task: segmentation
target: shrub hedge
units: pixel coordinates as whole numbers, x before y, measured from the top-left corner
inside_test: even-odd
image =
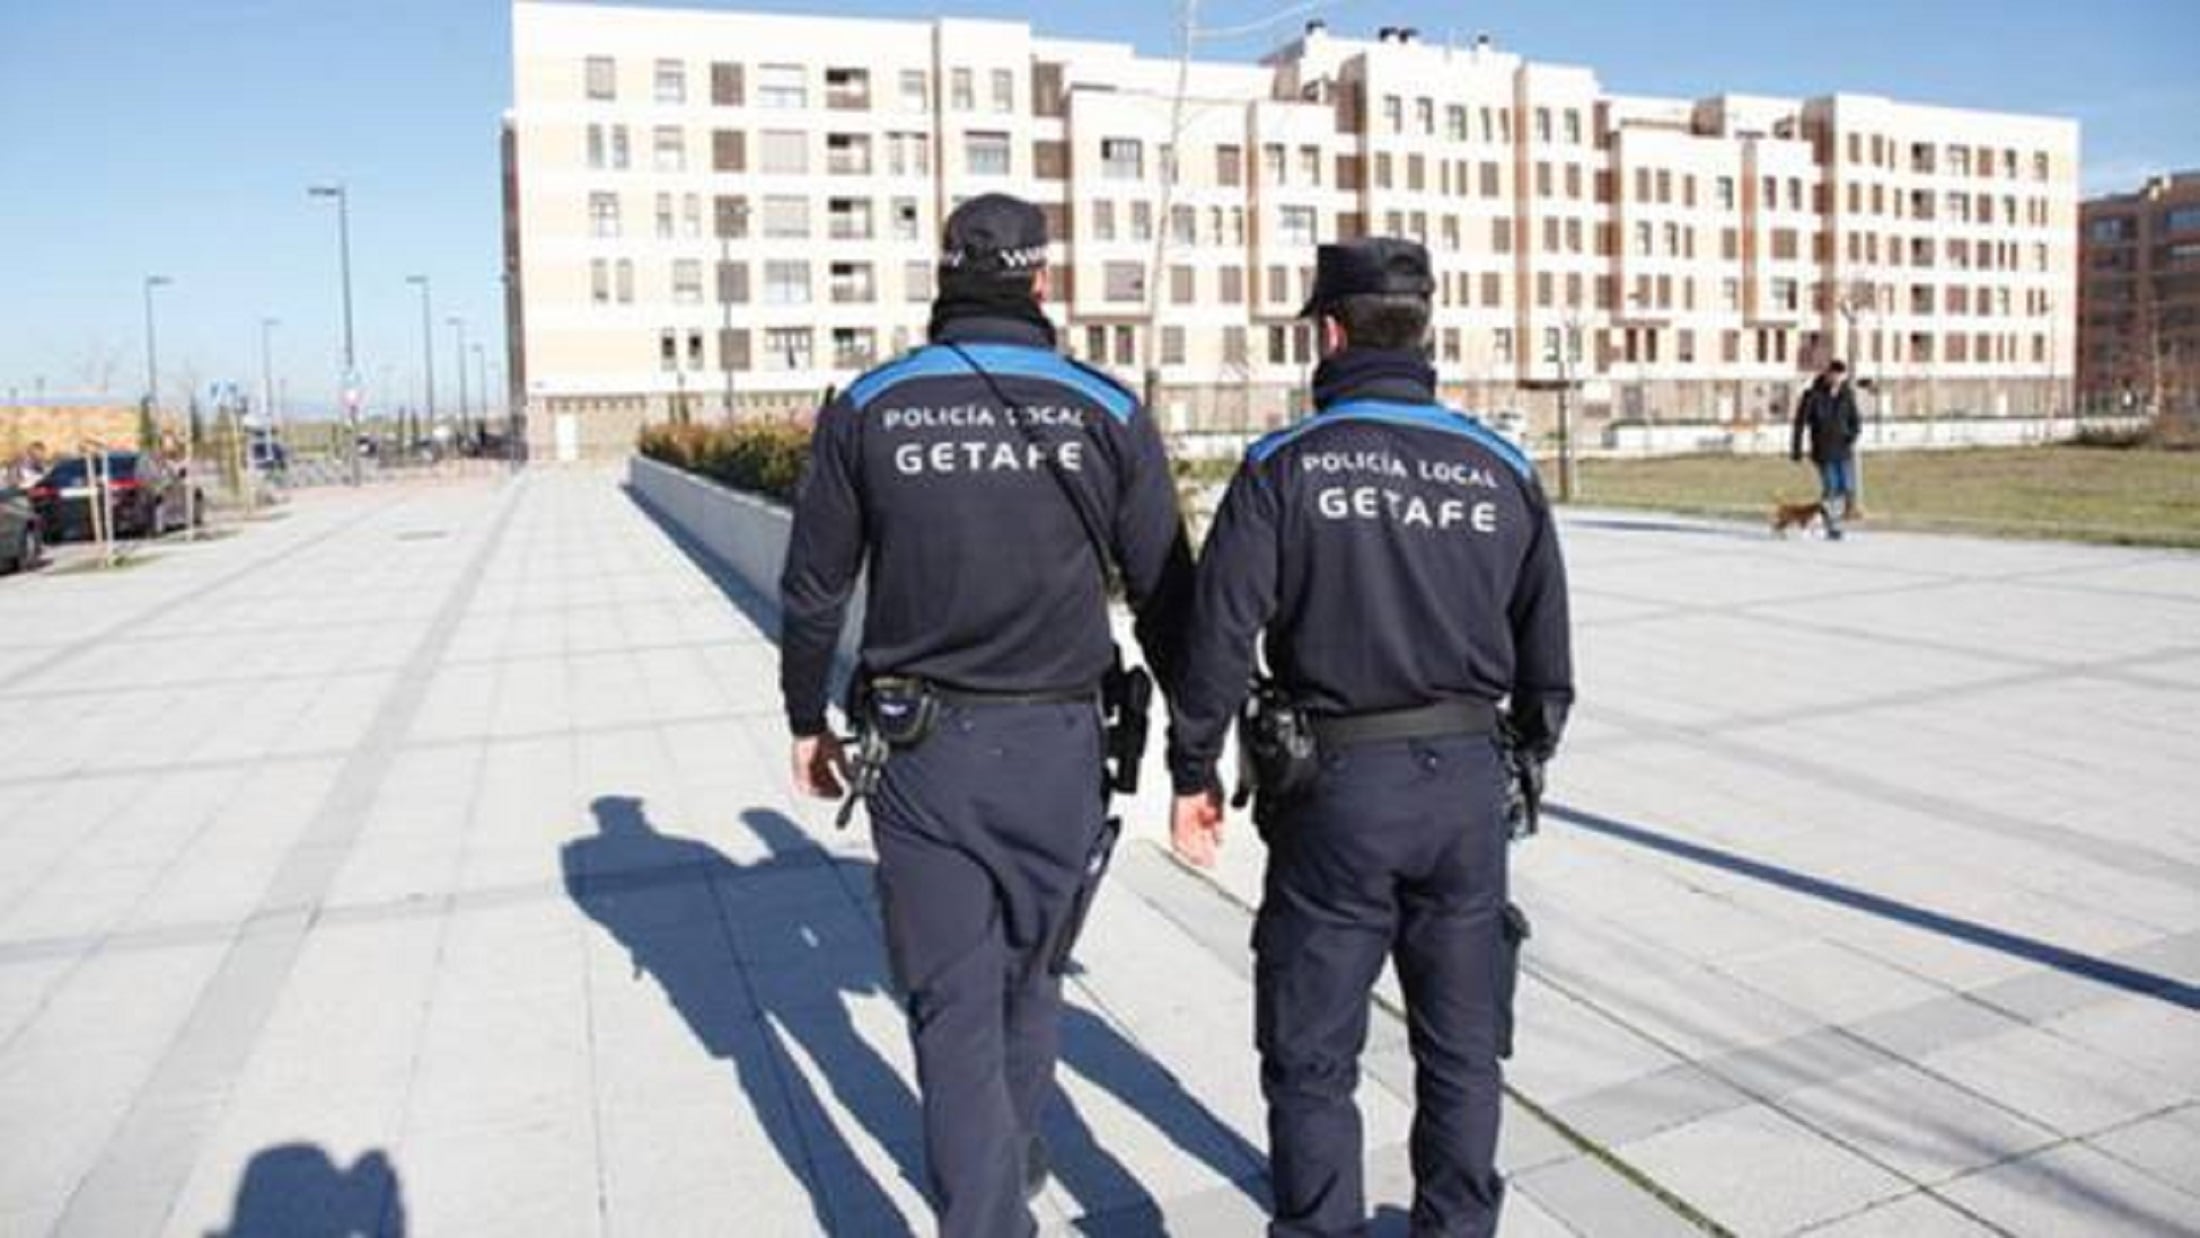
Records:
[[[811,431],[806,423],[762,420],[715,424],[663,424],[644,427],[639,436],[638,449],[645,457],[704,476],[736,489],[790,503],[808,456]]]

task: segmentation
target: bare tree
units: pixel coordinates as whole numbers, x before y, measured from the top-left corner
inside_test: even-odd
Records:
[[[103,395],[111,393],[122,368],[127,350],[120,341],[105,335],[89,335],[82,340],[76,349],[69,373],[77,386],[85,393]]]

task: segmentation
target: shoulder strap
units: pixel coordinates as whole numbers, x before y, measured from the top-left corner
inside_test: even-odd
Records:
[[[1057,457],[1037,435],[1024,416],[1022,407],[1007,396],[994,376],[977,362],[959,342],[942,340],[942,345],[953,351],[971,371],[984,382],[1022,438],[1045,463],[1058,488],[1078,519],[1090,543],[1103,578],[1109,573],[1113,558],[1096,516],[1089,510],[1075,486],[1066,475]]]

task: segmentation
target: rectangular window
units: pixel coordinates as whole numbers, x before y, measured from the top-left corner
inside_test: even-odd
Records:
[[[1513,246],[1512,222],[1510,217],[1498,216],[1491,219],[1491,248],[1495,253],[1511,253]]]
[[[769,260],[763,263],[763,301],[767,304],[807,304],[811,298],[809,263],[805,260]]]
[[[828,277],[831,302],[838,304],[866,304],[876,300],[872,265],[864,262],[835,262],[829,265]]]
[[[1104,296],[1107,301],[1119,303],[1143,301],[1144,297],[1145,276],[1143,264],[1133,262],[1108,262],[1103,265]]]
[[[1223,360],[1226,365],[1237,367],[1244,367],[1248,360],[1248,345],[1246,328],[1242,326],[1229,326],[1224,328],[1223,339]]]
[[[1185,360],[1185,329],[1179,326],[1163,326],[1161,337],[1161,363],[1167,365],[1182,365]]]
[[[589,194],[589,207],[592,235],[599,238],[617,238],[620,234],[620,207],[618,194],[597,192]]]
[[[1549,143],[1553,140],[1552,113],[1548,107],[1537,107],[1533,113],[1533,140],[1540,143]]]
[[[1279,212],[1279,236],[1283,244],[1301,247],[1312,247],[1317,243],[1316,236],[1318,215],[1315,208],[1307,206],[1285,206]]]
[[[763,198],[762,235],[774,239],[808,239],[810,235],[809,216],[809,199],[802,196],[774,195]]]
[[[686,95],[685,88],[685,67],[682,61],[661,59],[655,62],[653,95],[656,103],[663,104],[684,104]]]
[[[813,333],[809,327],[768,328],[764,331],[763,344],[765,368],[789,371],[801,371],[810,369],[812,365]]]
[[[1263,183],[1272,186],[1279,186],[1285,183],[1286,175],[1286,147],[1278,143],[1269,143],[1262,146],[1262,167]]]
[[[590,124],[586,131],[586,160],[588,168],[601,170],[605,165],[605,137],[603,127],[597,124]]]
[[[764,131],[759,136],[760,158],[760,171],[769,174],[803,174],[807,172],[807,134],[802,131]]]
[[[610,300],[610,280],[608,259],[591,259],[590,268],[591,300],[597,304],[607,304]]]
[[[1218,270],[1218,282],[1220,299],[1224,304],[1242,304],[1244,300],[1244,268],[1234,265],[1225,265]]]
[[[621,258],[615,264],[615,298],[619,304],[632,304],[634,300],[634,276],[632,260]]]
[[[1105,200],[1093,202],[1091,210],[1091,221],[1093,240],[1107,242],[1116,240],[1114,202]]]
[[[616,98],[616,63],[611,57],[588,57],[585,61],[585,91],[587,99],[608,101]]]
[[[713,130],[712,139],[712,165],[715,172],[745,172],[745,133],[740,130]]]
[[[677,173],[685,171],[685,147],[683,130],[675,126],[659,126],[653,130],[653,164],[655,171],[663,173]]]
[[[870,110],[870,76],[867,68],[829,67],[825,69],[825,102],[828,109],[857,111]]]
[[[1144,200],[1132,202],[1130,213],[1130,238],[1135,241],[1150,241],[1153,236],[1153,227],[1152,204]]]
[[[730,195],[720,195],[714,198],[714,236],[728,239],[742,239],[747,236],[748,208],[746,197]]]
[[[836,368],[853,369],[869,367],[876,358],[875,332],[869,327],[837,327],[832,329],[834,364]]]
[[[762,65],[758,71],[757,103],[759,107],[785,109],[807,108],[807,87],[805,71],[801,65]]]
[[[1493,355],[1496,362],[1501,365],[1511,365],[1514,361],[1513,331],[1509,328],[1498,328],[1493,331]]]
[[[1403,130],[1403,101],[1400,96],[1388,95],[1383,98],[1383,113],[1386,132],[1399,135]]]
[[[750,333],[744,329],[721,328],[718,333],[718,345],[721,369],[744,372],[750,368]]]
[[[1014,111],[1014,84],[1013,71],[1006,69],[993,69],[990,75],[990,99],[992,112],[1007,113]]]
[[[1108,179],[1131,180],[1143,180],[1142,143],[1136,139],[1122,138],[1103,138],[1101,142],[1102,174]]]
[[[1468,140],[1468,111],[1463,105],[1448,105],[1446,109],[1446,137],[1455,143]]]
[[[627,127],[623,124],[613,126],[610,131],[611,142],[610,163],[612,168],[620,170],[627,169],[630,165],[630,152]]]
[[[904,263],[904,299],[909,302],[919,303],[931,300],[934,293],[935,268],[933,263],[926,261],[909,261]]]
[[[1300,146],[1299,151],[1299,178],[1305,185],[1316,186],[1321,185],[1323,159],[1319,148],[1314,146]]]
[[[1216,178],[1219,185],[1225,187],[1237,187],[1243,183],[1243,149],[1236,145],[1224,145],[1216,147]],[[1103,140],[1103,161],[1105,165],[1107,140]]]
[[[965,157],[966,171],[972,175],[1007,176],[1011,170],[1011,150],[1007,133],[972,131],[965,134]]]
[[[695,259],[676,259],[672,265],[672,300],[678,304],[700,304],[702,300],[702,263]]]
[[[1563,115],[1564,138],[1565,142],[1572,145],[1579,145],[1582,141],[1582,116],[1578,109],[1568,109]]]
[[[716,270],[718,299],[721,304],[746,304],[749,299],[749,269],[746,263],[727,261],[720,261]]]
[[[1195,270],[1189,265],[1173,265],[1170,269],[1170,299],[1172,304],[1191,304],[1195,298]]]
[[[834,175],[869,175],[872,169],[870,136],[866,134],[831,133],[826,136],[827,172]]]
[[[1500,176],[1498,163],[1491,161],[1485,161],[1479,164],[1480,195],[1484,197],[1493,199],[1500,196]]]
[[[742,66],[736,63],[714,62],[711,68],[711,101],[714,106],[737,106],[743,103],[744,87]]]
[[[923,111],[929,107],[926,71],[919,69],[904,69],[898,75],[900,105],[906,110]]]
[[[671,239],[674,235],[674,211],[672,194],[667,193],[658,193],[655,199],[655,236],[659,239]]]
[[[917,199],[908,197],[894,198],[892,205],[892,217],[893,239],[900,241],[916,241],[920,239],[919,206]]]
[[[955,110],[963,111],[975,110],[972,70],[965,67],[951,69],[951,87],[952,105]]]
[[[838,240],[869,240],[872,236],[872,204],[869,198],[833,198],[828,200],[828,238]]]

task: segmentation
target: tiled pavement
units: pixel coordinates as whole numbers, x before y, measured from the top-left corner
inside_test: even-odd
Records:
[[[908,1053],[880,969],[864,839],[787,796],[771,647],[754,623],[602,474],[537,473],[517,482],[389,487],[303,499],[280,519],[114,573],[0,580],[0,1235],[288,1232],[778,1234],[922,1231]],[[1725,527],[1580,513],[1568,520],[1585,707],[1554,781],[1558,820],[1517,854],[1516,887],[1537,922],[1514,1087],[1575,1137],[1521,1108],[1507,1115],[1508,1234],[1810,1233],[2200,1233],[2200,762],[2200,559],[2183,554],[1884,535],[1784,543]],[[1088,941],[1052,1134],[1062,1172],[1042,1203],[1049,1226],[1113,1233],[1257,1233],[1260,1143],[1241,900],[1256,886],[1258,845],[1240,828],[1213,887],[1162,858],[1158,794],[1146,797]],[[1378,1027],[1364,1091],[1377,1202],[1404,1202],[1405,1053],[1392,1021]]]

